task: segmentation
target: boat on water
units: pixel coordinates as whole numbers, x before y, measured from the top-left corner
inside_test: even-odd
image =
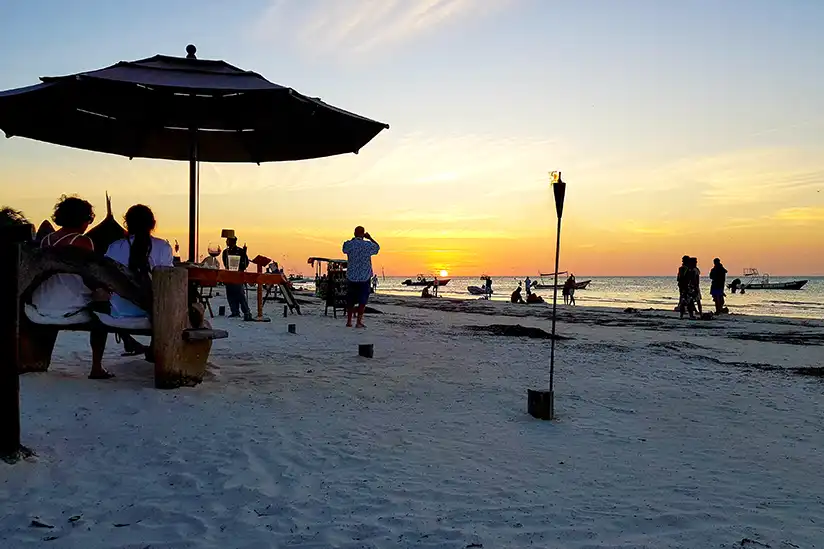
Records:
[[[737,278],[727,285],[733,294],[739,290],[743,291],[748,290],[801,290],[808,282],[808,280],[796,280],[777,282],[771,281],[769,274],[762,274],[755,268],[744,269],[743,280]]]
[[[490,278],[488,275],[484,275],[479,279],[484,282],[484,286],[468,286],[467,291],[472,295],[484,296],[488,298],[495,292],[492,289],[492,283]]]
[[[469,286],[468,285],[467,290],[471,295],[476,295],[481,296],[488,295],[485,289],[485,288],[478,286]]]
[[[556,287],[553,281],[548,282],[544,282],[545,277],[549,279],[555,276],[556,273],[539,273],[540,280],[533,282],[532,287],[534,289],[555,289]],[[574,286],[576,290],[585,290],[592,281],[591,279],[578,282],[576,282]],[[556,289],[562,290],[564,286],[564,282],[559,282]],[[557,275],[565,275],[569,273],[565,271],[563,272],[558,272]]]
[[[439,287],[447,285],[451,280],[451,278],[436,278],[428,279],[422,275],[418,275],[416,280],[408,279],[402,282],[402,285],[407,286],[429,286],[437,284]]]
[[[292,274],[288,276],[289,282],[294,284],[307,283],[313,283],[316,281],[313,279],[307,278],[301,275],[296,275]]]

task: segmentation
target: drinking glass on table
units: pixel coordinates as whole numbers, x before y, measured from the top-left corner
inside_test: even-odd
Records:
[[[207,250],[208,252],[209,258],[205,259],[203,263],[204,267],[215,269],[220,269],[220,264],[217,258],[220,256],[222,250],[220,246],[212,243],[209,243]]]

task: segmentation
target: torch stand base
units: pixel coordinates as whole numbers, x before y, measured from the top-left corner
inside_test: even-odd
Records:
[[[528,390],[528,413],[535,418],[545,420],[551,420],[555,419],[554,408],[554,392],[541,390]]]

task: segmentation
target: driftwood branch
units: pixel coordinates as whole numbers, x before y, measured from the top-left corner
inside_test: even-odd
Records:
[[[149,280],[142,281],[122,265],[108,258],[101,258],[93,252],[79,248],[71,247],[41,249],[23,247],[18,278],[21,298],[28,298],[37,286],[50,276],[59,273],[78,274],[90,285],[104,288],[117,294],[147,311],[152,311],[152,299],[151,284]]]

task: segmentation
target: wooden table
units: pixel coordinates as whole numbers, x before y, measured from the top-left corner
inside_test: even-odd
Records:
[[[202,284],[215,285],[219,283],[228,284],[239,284],[237,285],[250,284],[257,285],[258,289],[258,318],[263,318],[262,303],[262,285],[275,285],[288,284],[287,278],[282,274],[233,271],[221,269],[211,269],[194,266],[186,266],[188,270],[189,282],[197,282]]]

